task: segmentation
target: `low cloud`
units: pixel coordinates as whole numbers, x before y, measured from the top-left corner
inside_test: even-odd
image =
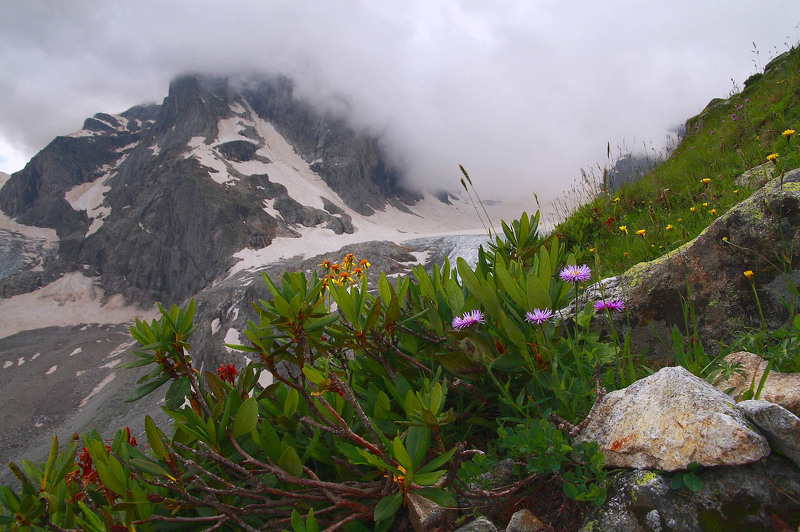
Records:
[[[83,120],[97,112],[120,112],[137,103],[162,101],[171,78],[188,71],[227,74],[258,72],[283,73],[296,79],[297,93],[326,108],[347,108],[352,125],[380,135],[395,161],[403,167],[412,183],[450,187],[458,186],[458,164],[466,165],[484,197],[518,196],[535,192],[548,199],[559,195],[580,173],[580,168],[605,163],[607,144],[660,148],[669,130],[701,110],[712,97],[725,96],[748,76],[797,40],[800,5],[794,0],[763,3],[679,2],[659,5],[621,0],[599,3],[499,1],[488,4],[470,0],[434,2],[416,0],[400,3],[347,1],[269,2],[194,0],[111,2],[28,0],[7,6],[0,27],[0,66],[6,74],[0,82],[0,161],[9,160],[0,170],[12,171],[56,136],[80,129]]]

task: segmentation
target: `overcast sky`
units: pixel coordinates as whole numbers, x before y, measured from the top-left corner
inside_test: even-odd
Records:
[[[298,92],[319,102],[348,100],[354,125],[382,135],[387,148],[415,182],[458,186],[458,163],[465,165],[485,195],[538,193],[547,200],[580,176],[580,169],[606,163],[606,146],[662,146],[668,131],[700,111],[712,97],[725,97],[749,76],[800,39],[800,0],[641,1],[447,0],[362,1],[334,0],[224,0],[95,0],[0,0],[0,171],[14,172],[55,137],[81,129],[83,120],[97,112],[117,113],[142,102],[162,102],[172,78],[186,71],[217,73],[280,72],[296,78]]]

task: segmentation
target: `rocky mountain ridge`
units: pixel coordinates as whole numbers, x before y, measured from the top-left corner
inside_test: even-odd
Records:
[[[98,276],[103,289],[142,303],[183,300],[226,272],[235,262],[232,255],[243,248],[261,249],[280,236],[300,236],[297,227],[323,227],[337,234],[354,232],[349,211],[368,216],[390,205],[406,211],[423,196],[403,188],[400,173],[387,162],[377,139],[364,136],[349,128],[343,119],[319,113],[293,96],[291,81],[285,78],[253,78],[242,82],[222,78],[187,75],[174,81],[162,105],[138,105],[118,115],[99,113],[85,121],[82,131],[56,138],[0,189],[0,211],[26,225],[55,229],[59,237],[58,256],[33,281],[29,270],[1,281],[0,293],[11,294],[36,284],[44,285],[78,265],[86,275]],[[298,187],[292,174],[305,174],[306,187]]]

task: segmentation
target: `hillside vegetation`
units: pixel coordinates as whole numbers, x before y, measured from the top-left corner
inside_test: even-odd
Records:
[[[784,135],[800,126],[800,50],[796,47],[773,59],[761,73],[750,76],[742,90],[724,99],[713,99],[702,112],[686,121],[686,134],[672,154],[641,179],[614,192],[605,191],[602,182],[596,184],[596,197],[579,207],[556,227],[556,232],[564,238],[568,246],[574,246],[579,259],[593,264],[601,277],[619,274],[635,263],[660,256],[693,239],[716,218],[751,194],[765,179],[765,175],[778,175],[783,171],[800,166],[800,139],[795,135]],[[736,179],[749,170],[755,174],[752,179]],[[778,154],[773,163],[767,160],[771,154]]]

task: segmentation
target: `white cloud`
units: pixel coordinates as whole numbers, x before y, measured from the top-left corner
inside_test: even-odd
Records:
[[[580,2],[506,0],[488,3],[466,0],[386,2],[277,0],[267,3],[201,0],[77,2],[27,1],[10,6],[0,25],[0,69],[15,74],[0,81],[0,155],[10,159],[9,145],[29,158],[55,136],[79,129],[84,119],[98,111],[119,112],[135,104],[164,98],[170,78],[187,71],[230,73],[266,70],[286,73],[297,80],[299,93],[322,103],[348,101],[353,124],[384,135],[386,145],[415,182],[458,185],[458,163],[466,165],[485,195],[536,191],[545,197],[556,195],[579,174],[579,169],[605,160],[606,145],[661,143],[668,129],[700,111],[712,97],[726,96],[733,78],[740,83],[788,45],[797,42],[800,4],[794,0],[762,2],[676,1],[665,4],[632,1]]]

